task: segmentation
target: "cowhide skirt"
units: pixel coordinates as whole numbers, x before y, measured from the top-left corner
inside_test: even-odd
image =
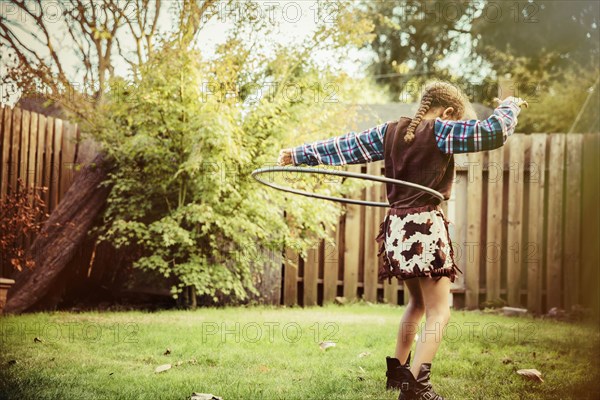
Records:
[[[400,280],[423,276],[436,277],[448,276],[451,282],[455,282],[456,271],[462,272],[455,264],[452,245],[448,230],[448,223],[440,207],[436,205],[427,205],[422,207],[408,208],[390,208],[380,226],[379,234],[376,239],[379,244],[378,256],[383,255],[383,264],[379,270],[378,277],[381,282],[387,278],[391,284],[391,278],[395,277]]]

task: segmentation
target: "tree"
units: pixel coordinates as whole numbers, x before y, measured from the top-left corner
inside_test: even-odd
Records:
[[[434,77],[450,79],[452,74],[439,62],[457,50],[460,45],[459,39],[464,35],[469,35],[469,17],[476,6],[473,2],[467,1],[438,0],[425,2],[413,0],[405,1],[369,1],[363,1],[363,6],[375,23],[374,37],[369,46],[374,54],[374,59],[370,66],[370,71],[382,85],[388,88],[393,100],[397,100],[408,84],[417,84]]]
[[[474,42],[475,51],[492,64],[495,71],[500,74],[513,73],[519,63],[532,73],[540,77],[556,77],[574,64],[587,68],[596,68],[600,60],[599,26],[600,22],[600,4],[595,1],[551,1],[543,0],[532,2],[494,2],[483,6],[485,11],[473,20],[471,31]],[[507,55],[513,58],[507,60]]]
[[[568,132],[582,109],[590,90],[599,90],[595,84],[600,74],[600,39],[599,35],[600,15],[600,3],[593,1],[536,1],[527,3],[499,2],[489,4],[487,9],[495,8],[494,12],[483,13],[473,21],[472,30],[475,51],[488,62],[498,77],[508,74],[512,82],[510,89],[517,95],[528,99],[531,109],[520,117],[519,132]],[[584,127],[594,126],[594,118],[588,117]]]
[[[158,24],[160,15],[167,12],[164,2],[143,0],[88,2],[81,0],[71,0],[49,3],[38,1],[15,0],[3,6],[3,12],[0,16],[0,51],[3,55],[5,69],[0,78],[0,84],[18,89],[22,96],[33,96],[42,93],[79,117],[84,117],[87,108],[92,107],[104,95],[107,80],[115,75],[117,63],[125,61],[129,66],[131,73],[135,75],[138,69],[155,51],[157,41],[165,37],[178,37],[184,43],[191,44],[202,26],[212,16],[206,12],[216,4],[217,0],[174,2],[167,4],[173,13],[175,23],[161,31]],[[13,93],[5,92],[3,102]],[[77,60],[74,66],[70,62],[72,57]]]

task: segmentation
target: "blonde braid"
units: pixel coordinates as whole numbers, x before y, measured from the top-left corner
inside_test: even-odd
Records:
[[[433,107],[453,107],[454,111],[452,116],[458,119],[462,118],[466,110],[472,109],[466,95],[457,87],[448,82],[436,81],[426,86],[423,92],[419,108],[415,116],[407,128],[404,138],[406,143],[412,142],[415,136],[415,131],[417,127],[421,122],[425,114]]]
[[[422,119],[427,112],[430,108],[432,101],[431,95],[427,92],[422,98],[420,106],[415,116],[412,120],[407,129],[406,133],[404,137],[405,142],[410,143],[414,138],[414,132],[416,128],[420,123]]]

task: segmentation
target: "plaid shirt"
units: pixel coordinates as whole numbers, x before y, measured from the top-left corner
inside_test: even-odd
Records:
[[[495,149],[502,146],[509,136],[514,133],[520,108],[512,98],[508,97],[498,106],[490,117],[484,120],[468,120],[456,121],[436,119],[434,131],[437,145],[440,150],[447,154],[475,152]],[[387,122],[359,133],[351,132],[327,139],[301,145],[292,149],[292,159],[294,165],[306,164],[312,166],[320,164],[333,165],[358,164],[380,160],[384,159],[383,146],[385,133],[389,122]]]

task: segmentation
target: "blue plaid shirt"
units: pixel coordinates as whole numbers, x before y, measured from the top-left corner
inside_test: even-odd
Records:
[[[434,132],[438,148],[447,154],[475,152],[495,149],[502,146],[510,135],[514,133],[520,108],[512,98],[507,98],[495,109],[490,117],[484,120],[467,120],[457,121],[436,119]],[[294,165],[306,164],[312,166],[320,164],[333,165],[358,164],[380,160],[384,159],[383,146],[385,133],[389,122],[387,122],[359,133],[354,132],[311,143],[305,143],[292,149],[292,159]]]

